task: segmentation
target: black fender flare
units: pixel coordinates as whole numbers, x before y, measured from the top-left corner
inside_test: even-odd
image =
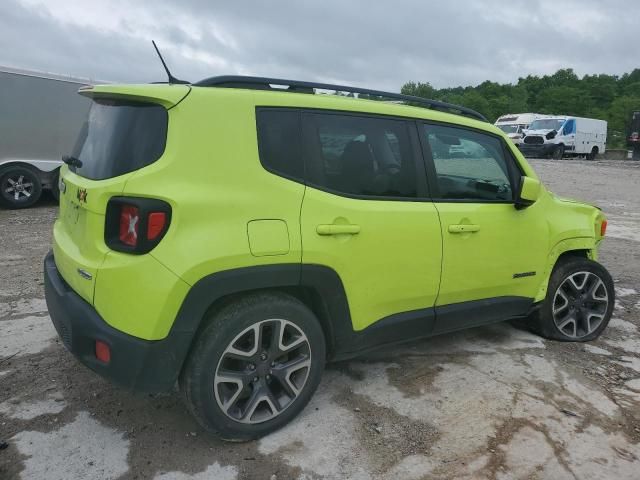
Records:
[[[353,332],[346,293],[339,275],[331,268],[319,265],[281,264],[246,267],[222,271],[205,276],[191,287],[183,302],[167,337],[159,342],[166,342],[170,347],[177,370],[174,377],[176,380],[190,349],[206,317],[207,312],[221,301],[235,294],[268,289],[298,289],[302,287],[315,293],[314,297],[317,302],[314,309],[322,324],[331,351],[341,347],[344,339],[348,338]]]

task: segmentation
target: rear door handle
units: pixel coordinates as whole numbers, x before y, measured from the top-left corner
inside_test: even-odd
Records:
[[[469,224],[454,224],[448,226],[448,232],[453,234],[454,233],[472,233],[477,232],[481,229],[479,225]]]
[[[360,232],[360,226],[352,224],[327,224],[325,225],[318,225],[316,229],[317,234],[322,235],[357,234]]]

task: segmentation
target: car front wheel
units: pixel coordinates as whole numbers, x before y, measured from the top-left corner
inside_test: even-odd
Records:
[[[581,257],[571,257],[567,260],[563,260],[555,268],[550,279],[546,298],[532,319],[532,326],[538,333],[547,338],[564,341],[575,341],[582,342],[595,339],[603,332],[610,320],[614,308],[615,296],[613,281],[607,270],[598,263]]]
[[[314,315],[303,303],[291,296],[279,293],[260,293],[245,297],[225,307],[212,317],[198,339],[180,379],[181,390],[190,410],[205,429],[226,440],[243,441],[254,439],[274,431],[289,422],[305,407],[319,384],[325,361],[326,351],[324,335],[321,327]]]
[[[29,207],[36,203],[40,197],[42,190],[41,180],[35,170],[25,166],[16,165],[6,168],[0,172],[0,199],[1,203],[10,208],[16,209]]]
[[[552,154],[552,158],[556,160],[560,160],[563,158],[564,154],[564,146],[562,145],[557,145],[553,150]]]

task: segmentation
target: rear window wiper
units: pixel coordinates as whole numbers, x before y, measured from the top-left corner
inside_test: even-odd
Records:
[[[79,159],[75,157],[66,155],[61,157],[63,162],[71,167],[81,168],[83,164],[83,162]]]

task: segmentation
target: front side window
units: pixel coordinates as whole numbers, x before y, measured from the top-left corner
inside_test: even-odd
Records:
[[[406,122],[401,120],[338,114],[310,113],[303,116],[303,124],[307,164],[307,179],[310,184],[336,193],[357,196],[412,198],[418,196],[417,185],[416,165]]]
[[[435,172],[435,187],[434,198],[445,200],[460,201],[501,202],[512,201],[514,197],[509,165],[500,140],[496,137],[466,129],[433,125],[424,125],[424,133],[431,151]]]
[[[575,133],[575,123],[576,123],[574,119],[569,119],[565,124],[563,128],[563,135],[570,135]]]

